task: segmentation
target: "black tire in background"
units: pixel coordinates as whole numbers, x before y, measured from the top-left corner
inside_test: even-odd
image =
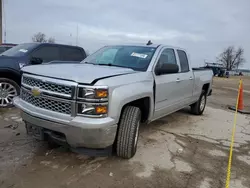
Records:
[[[191,105],[191,113],[195,115],[202,115],[205,109],[207,100],[207,94],[203,89],[202,92],[198,101],[195,103]]]
[[[10,79],[6,78],[0,78],[0,87],[2,87],[1,85],[5,84],[6,83],[8,84],[15,89],[16,93],[15,91],[16,94],[14,95],[17,96],[20,94],[20,88],[18,84],[14,81]],[[13,105],[12,101],[14,97],[14,96],[10,98],[12,99],[10,103],[7,104],[7,103],[2,104],[2,100],[0,95],[0,108],[7,107],[13,107]]]
[[[141,111],[138,107],[132,106],[126,106],[121,116],[120,122],[119,124],[116,147],[117,156],[128,159],[133,157],[135,155],[137,148],[138,139],[139,135],[139,129],[141,121]]]

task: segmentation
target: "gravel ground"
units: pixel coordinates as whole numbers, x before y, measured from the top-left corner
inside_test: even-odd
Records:
[[[94,158],[73,153],[62,147],[53,149],[49,149],[46,143],[38,142],[27,136],[18,109],[0,110],[0,188],[60,188],[99,187],[103,188],[110,187],[130,188],[135,187],[194,188],[219,188],[224,187],[225,182],[230,140],[233,123],[233,112],[228,110],[226,106],[235,104],[237,94],[238,80],[234,78],[228,79],[222,79],[214,78],[213,94],[208,101],[208,105],[203,116],[194,116],[189,114],[189,109],[185,109],[147,125],[141,126],[138,148],[136,155],[131,160],[125,160],[115,157],[98,157]],[[250,116],[239,114],[238,117],[232,165],[231,188],[246,188],[250,187],[250,181],[249,177],[250,171]],[[246,91],[250,91],[250,80],[245,79],[244,82],[244,97],[246,109],[250,104],[250,98]]]

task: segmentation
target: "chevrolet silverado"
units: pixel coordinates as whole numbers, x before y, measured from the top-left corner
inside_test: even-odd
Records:
[[[188,106],[191,106],[191,112],[196,115],[201,115],[205,109],[207,97],[212,94],[212,80],[213,74],[211,70],[190,68],[189,57],[184,49],[175,47],[153,44],[116,45],[106,46],[102,48],[90,55],[79,64],[51,64],[22,67],[22,73],[21,92],[20,96],[14,98],[14,105],[21,109],[21,114],[26,126],[27,132],[39,139],[44,140],[51,139],[61,144],[66,143],[73,151],[80,152],[85,152],[91,155],[108,151],[115,151],[118,156],[127,159],[132,157],[136,154],[138,140],[139,130],[141,123],[149,123],[162,117]]]

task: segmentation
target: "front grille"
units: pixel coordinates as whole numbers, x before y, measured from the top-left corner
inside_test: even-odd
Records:
[[[22,83],[28,86],[33,87],[38,87],[43,90],[50,92],[54,92],[60,94],[65,94],[71,96],[72,96],[72,87],[58,84],[53,83],[49,82],[46,82],[38,79],[25,76],[23,76]]]
[[[40,97],[35,97],[30,93],[22,88],[21,91],[20,98],[25,101],[37,107],[44,109],[50,110],[52,111],[61,113],[66,114],[71,114],[71,104],[69,101],[68,103],[63,101],[58,101],[46,98]]]

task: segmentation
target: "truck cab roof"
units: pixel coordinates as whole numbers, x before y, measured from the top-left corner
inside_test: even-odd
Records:
[[[156,48],[164,48],[162,47],[167,48],[179,49],[182,50],[186,52],[187,51],[183,48],[176,46],[168,45],[157,43],[153,43],[149,45],[146,44],[148,43],[122,43],[124,44],[109,45],[105,45],[108,46],[136,46],[141,47]]]
[[[82,47],[70,45],[55,43],[42,43],[36,42],[33,42],[29,43],[21,43],[24,44],[28,44],[36,46],[45,46],[43,45],[50,46],[61,46],[64,47],[62,46],[66,47],[75,48],[79,48],[84,49]]]

